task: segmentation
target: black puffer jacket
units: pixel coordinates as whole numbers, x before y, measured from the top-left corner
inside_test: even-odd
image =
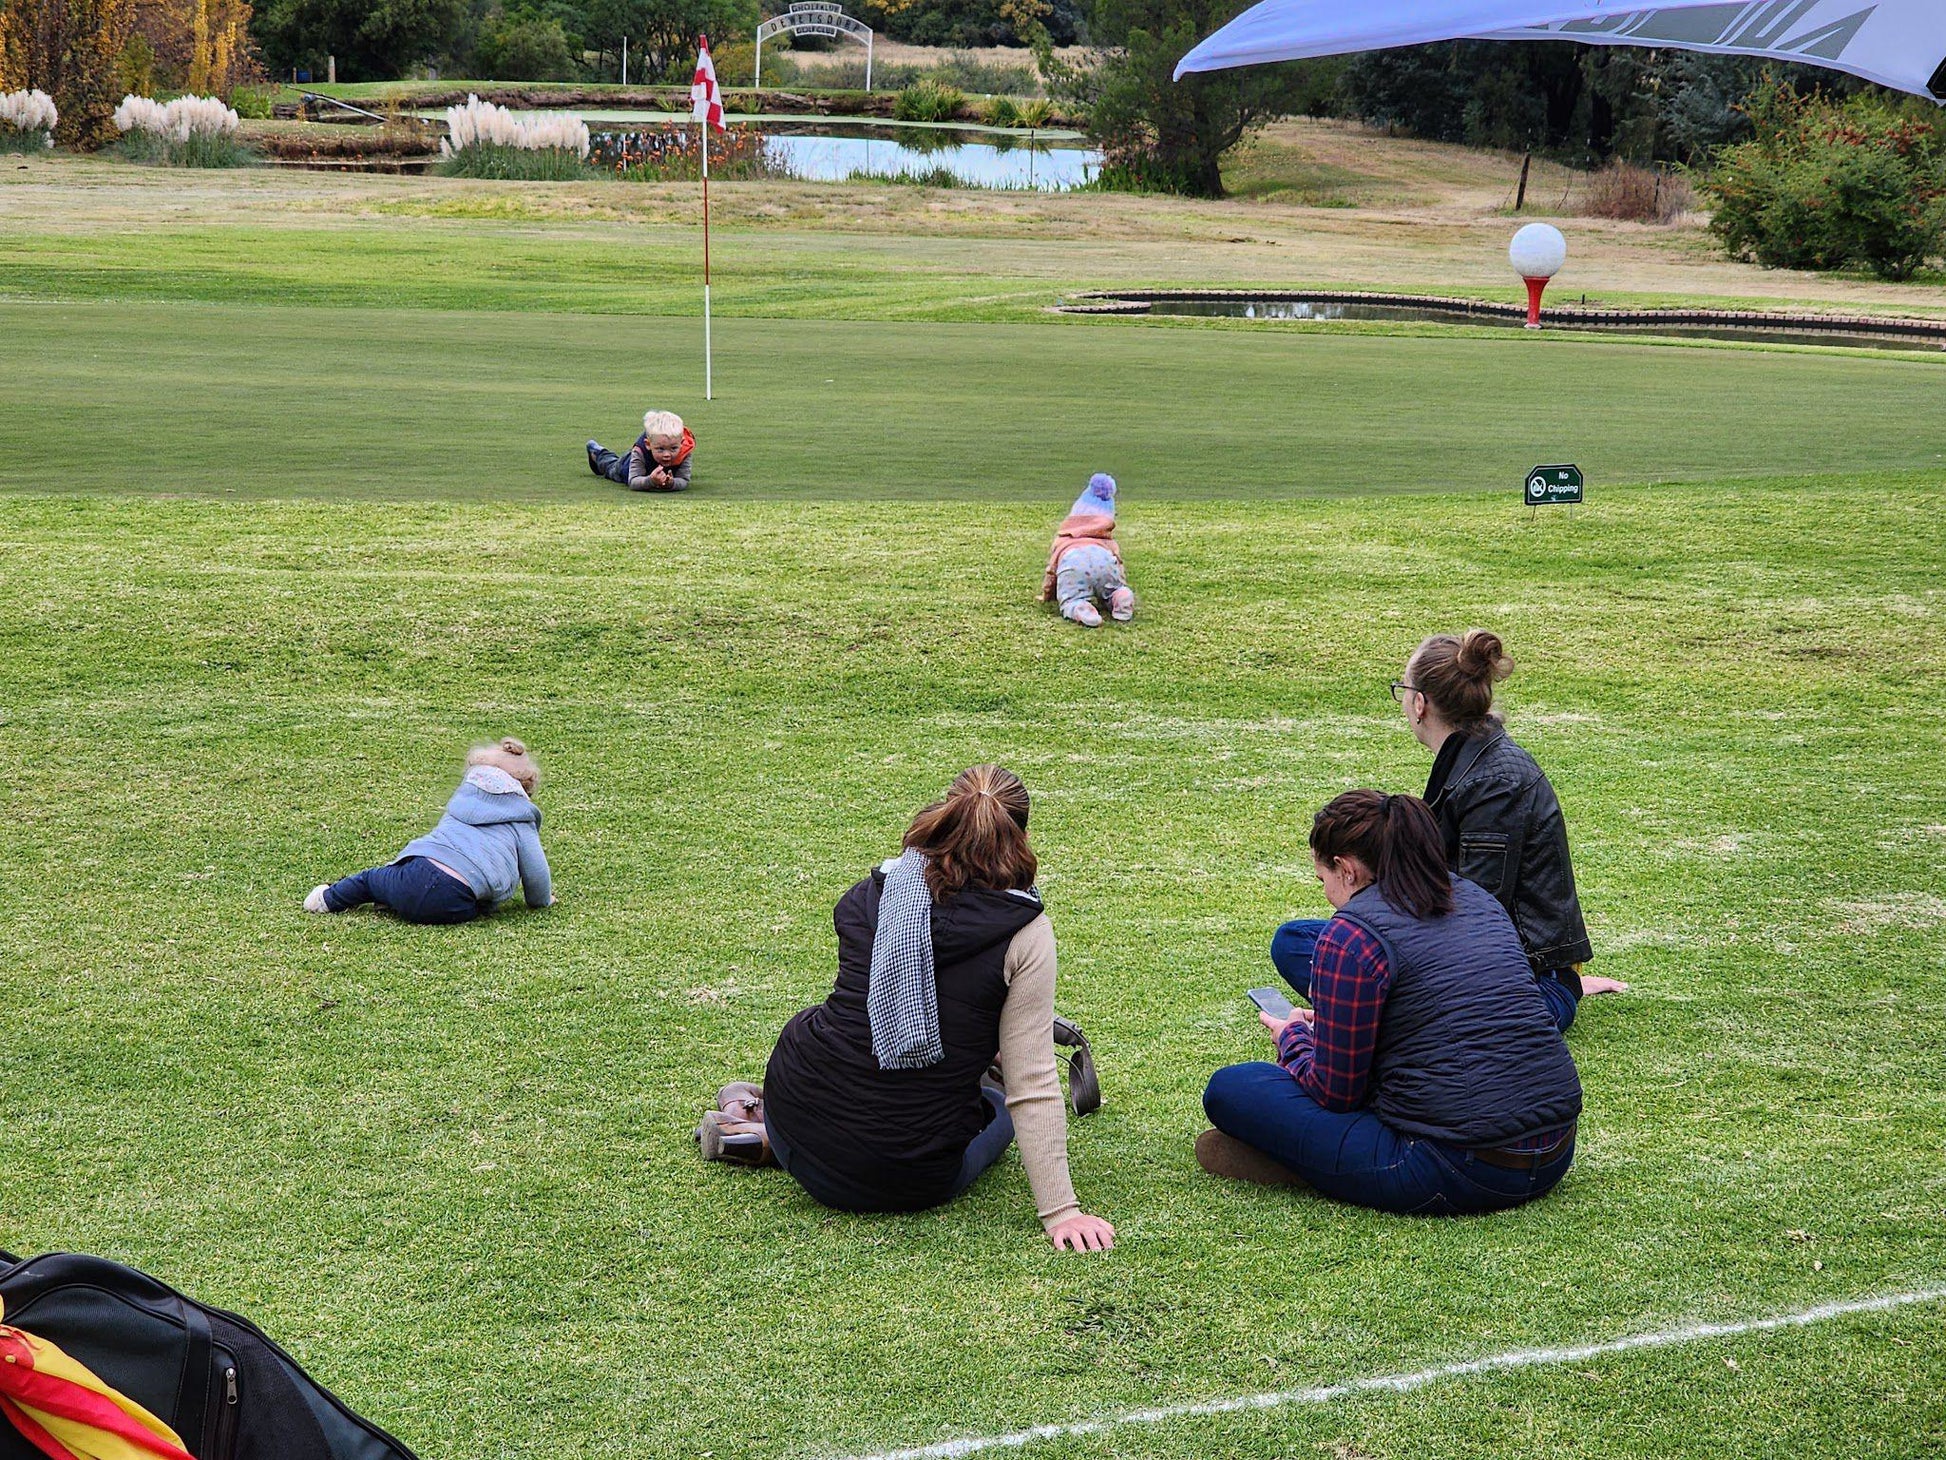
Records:
[[[1553,787],[1531,755],[1510,738],[1503,726],[1492,722],[1474,736],[1451,735],[1436,756],[1425,799],[1440,825],[1450,868],[1496,896],[1511,917],[1535,971],[1565,970],[1593,956],[1577,894],[1563,815]]]

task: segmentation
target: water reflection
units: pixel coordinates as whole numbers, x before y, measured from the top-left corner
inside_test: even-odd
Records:
[[[1091,183],[1099,168],[1099,152],[1063,140],[1050,142],[1025,134],[996,131],[969,132],[923,127],[900,128],[788,123],[735,127],[725,143],[711,142],[711,170],[726,175],[776,175],[811,181],[842,181],[860,177],[920,179],[980,188],[1061,191]],[[607,128],[593,134],[592,164],[609,169],[642,161],[661,166],[691,153],[696,145],[694,128]],[[738,168],[732,159],[753,150],[761,156],[757,168]]]

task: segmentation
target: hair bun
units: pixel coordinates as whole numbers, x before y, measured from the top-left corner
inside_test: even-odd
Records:
[[[522,741],[515,737],[509,736],[503,738],[499,743],[501,749],[512,755],[527,755],[527,748]]]
[[[1505,654],[1502,640],[1490,630],[1470,629],[1462,637],[1455,659],[1458,668],[1468,677],[1488,683],[1504,680],[1512,673],[1513,664]]]

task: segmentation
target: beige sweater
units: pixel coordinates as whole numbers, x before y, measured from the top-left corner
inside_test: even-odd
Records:
[[[1043,1225],[1047,1231],[1081,1212],[1070,1179],[1067,1156],[1067,1103],[1061,1087],[1052,1035],[1057,953],[1051,922],[1044,913],[1015,935],[1008,948],[1003,970],[1010,991],[1002,1010],[999,1031],[1001,1065],[1006,1087],[1006,1105],[1015,1125],[1017,1143]]]

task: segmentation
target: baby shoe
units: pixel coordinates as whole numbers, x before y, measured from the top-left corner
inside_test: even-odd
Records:
[[[325,899],[327,885],[321,884],[312,889],[307,895],[304,901],[304,910],[311,913],[324,914],[330,911]]]
[[[1098,609],[1092,602],[1083,601],[1066,610],[1066,616],[1083,626],[1096,627],[1101,625],[1102,617]]]
[[[1119,622],[1127,622],[1132,619],[1135,606],[1135,598],[1131,589],[1125,586],[1116,590],[1110,600],[1112,617]]]

